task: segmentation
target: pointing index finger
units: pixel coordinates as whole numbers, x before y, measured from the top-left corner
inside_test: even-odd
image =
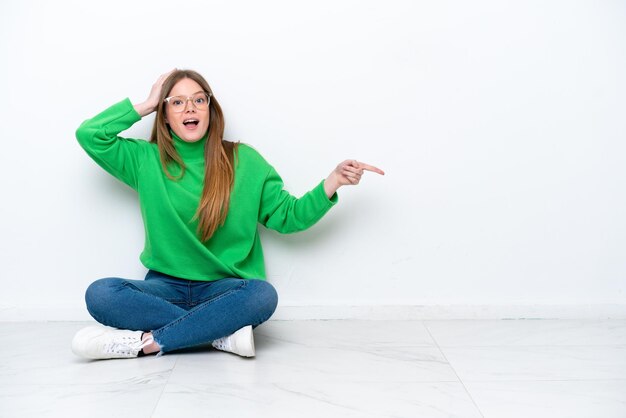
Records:
[[[365,163],[359,162],[358,163],[359,167],[365,170],[377,173],[378,174],[382,175],[386,174],[382,170],[378,168]]]

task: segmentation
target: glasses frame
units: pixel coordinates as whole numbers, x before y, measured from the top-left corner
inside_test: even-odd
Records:
[[[207,110],[211,101],[212,93],[204,91],[200,91],[195,93],[191,96],[186,96],[188,97],[178,95],[165,98],[163,102],[171,106],[169,101],[174,98],[180,98],[181,100],[185,99],[185,103],[181,110],[176,110],[172,107],[172,111],[176,113],[180,113],[184,112],[187,108],[187,104],[190,102],[196,110],[200,110],[196,105],[193,100],[194,96],[200,93],[205,93],[207,100]]]

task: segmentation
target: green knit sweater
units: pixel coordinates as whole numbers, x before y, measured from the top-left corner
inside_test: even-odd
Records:
[[[283,189],[283,182],[273,167],[255,149],[240,143],[235,156],[235,178],[230,200],[230,207],[225,222],[208,241],[202,242],[197,233],[198,220],[193,220],[202,193],[204,174],[204,146],[207,138],[194,143],[188,143],[173,135],[175,147],[187,166],[184,176],[178,180],[170,180],[162,169],[157,145],[148,141],[118,137],[120,133],[141,119],[129,99],[125,99],[81,124],[76,133],[78,141],[92,159],[108,172],[138,192],[145,233],[145,247],[139,258],[145,267],[173,276],[191,280],[210,281],[228,277],[251,279],[266,279],[262,248],[257,223],[285,234],[310,228],[338,201],[337,193],[329,200],[321,182],[313,189],[298,199]],[[180,172],[174,164],[170,171],[174,176]]]

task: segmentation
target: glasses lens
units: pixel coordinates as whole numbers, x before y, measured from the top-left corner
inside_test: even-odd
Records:
[[[197,109],[205,109],[208,107],[210,99],[207,93],[201,92],[203,93],[198,93],[193,96],[193,103]]]
[[[210,102],[210,97],[206,92],[202,92],[198,93],[191,97],[175,96],[170,97],[167,101],[169,107],[175,112],[182,112],[185,110],[188,99],[192,103],[195,108],[199,110],[206,110]]]
[[[184,110],[186,102],[186,98],[185,98],[181,96],[172,96],[174,97],[170,97],[168,101],[167,100],[168,105],[173,111],[177,112],[181,112]]]

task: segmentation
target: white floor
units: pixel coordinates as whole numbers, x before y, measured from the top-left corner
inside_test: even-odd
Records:
[[[255,330],[257,358],[245,359],[209,348],[186,353],[126,360],[86,361],[74,357],[69,348],[71,337],[86,323],[0,323],[0,417],[290,417],[426,417],[626,418],[626,320],[585,321],[565,320],[351,321],[270,321]]]

